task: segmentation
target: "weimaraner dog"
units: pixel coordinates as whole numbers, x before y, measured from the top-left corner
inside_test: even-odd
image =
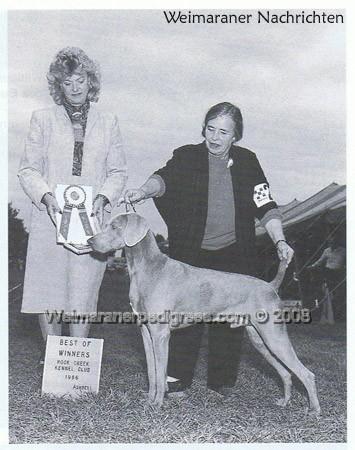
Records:
[[[125,251],[130,279],[130,300],[133,311],[152,317],[162,315],[167,311],[175,314],[186,313],[198,315],[202,313],[217,316],[232,317],[238,314],[247,316],[249,321],[245,324],[250,340],[254,346],[278,372],[284,384],[284,397],[276,403],[281,406],[286,406],[291,396],[291,371],[300,379],[308,392],[310,408],[308,412],[316,415],[320,413],[314,374],[307,369],[298,359],[289,339],[285,323],[273,323],[274,311],[281,309],[281,301],[277,292],[286,271],[286,261],[281,261],[276,278],[269,283],[250,276],[198,268],[172,259],[160,252],[152,232],[143,218],[137,214],[117,215],[105,226],[101,232],[90,239],[89,243],[95,251],[104,253],[125,247]],[[151,320],[141,324],[141,328],[146,356],[149,382],[149,399],[157,405],[161,406],[167,387],[167,368],[170,331],[177,326],[168,321]],[[260,320],[260,312],[270,320]],[[178,326],[188,325],[186,321]]]

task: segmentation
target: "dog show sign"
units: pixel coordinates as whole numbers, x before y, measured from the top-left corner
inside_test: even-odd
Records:
[[[56,396],[66,396],[77,397],[84,393],[98,393],[101,368],[101,363],[103,347],[103,339],[84,338],[48,335],[47,340],[42,386],[42,394],[50,394]]]

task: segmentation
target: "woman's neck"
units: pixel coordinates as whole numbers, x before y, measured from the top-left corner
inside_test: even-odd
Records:
[[[228,149],[224,152],[220,154],[215,154],[209,151],[209,155],[215,158],[223,160],[227,160],[229,157],[229,152],[230,148]]]
[[[70,102],[65,98],[63,100],[63,105],[69,109],[72,110],[79,110],[85,106],[89,105],[89,101],[88,100],[83,103],[79,104],[73,104]]]

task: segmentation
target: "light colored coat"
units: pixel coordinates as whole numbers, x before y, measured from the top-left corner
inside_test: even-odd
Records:
[[[33,203],[27,255],[22,311],[28,313],[42,313],[46,311],[58,311],[84,313],[96,312],[98,295],[106,264],[106,259],[94,254],[77,255],[60,245],[56,245],[56,231],[41,200],[45,192],[54,192],[56,184],[74,184],[91,185],[93,189],[93,199],[99,193],[105,195],[109,201],[108,210],[116,204],[126,183],[126,162],[117,119],[113,114],[100,112],[95,105],[91,104],[88,116],[84,144],[81,177],[73,176],[72,171],[74,140],[72,124],[63,106],[56,105],[51,108],[35,111],[32,116],[29,133],[25,143],[25,149],[18,174],[22,187]]]

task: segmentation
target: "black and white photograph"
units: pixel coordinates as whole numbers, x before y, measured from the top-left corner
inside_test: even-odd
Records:
[[[332,444],[332,449],[347,441],[347,372],[346,55],[346,9],[240,9],[232,9],[103,9],[11,10],[7,11],[8,83],[8,438],[10,444],[260,444],[265,443]]]

